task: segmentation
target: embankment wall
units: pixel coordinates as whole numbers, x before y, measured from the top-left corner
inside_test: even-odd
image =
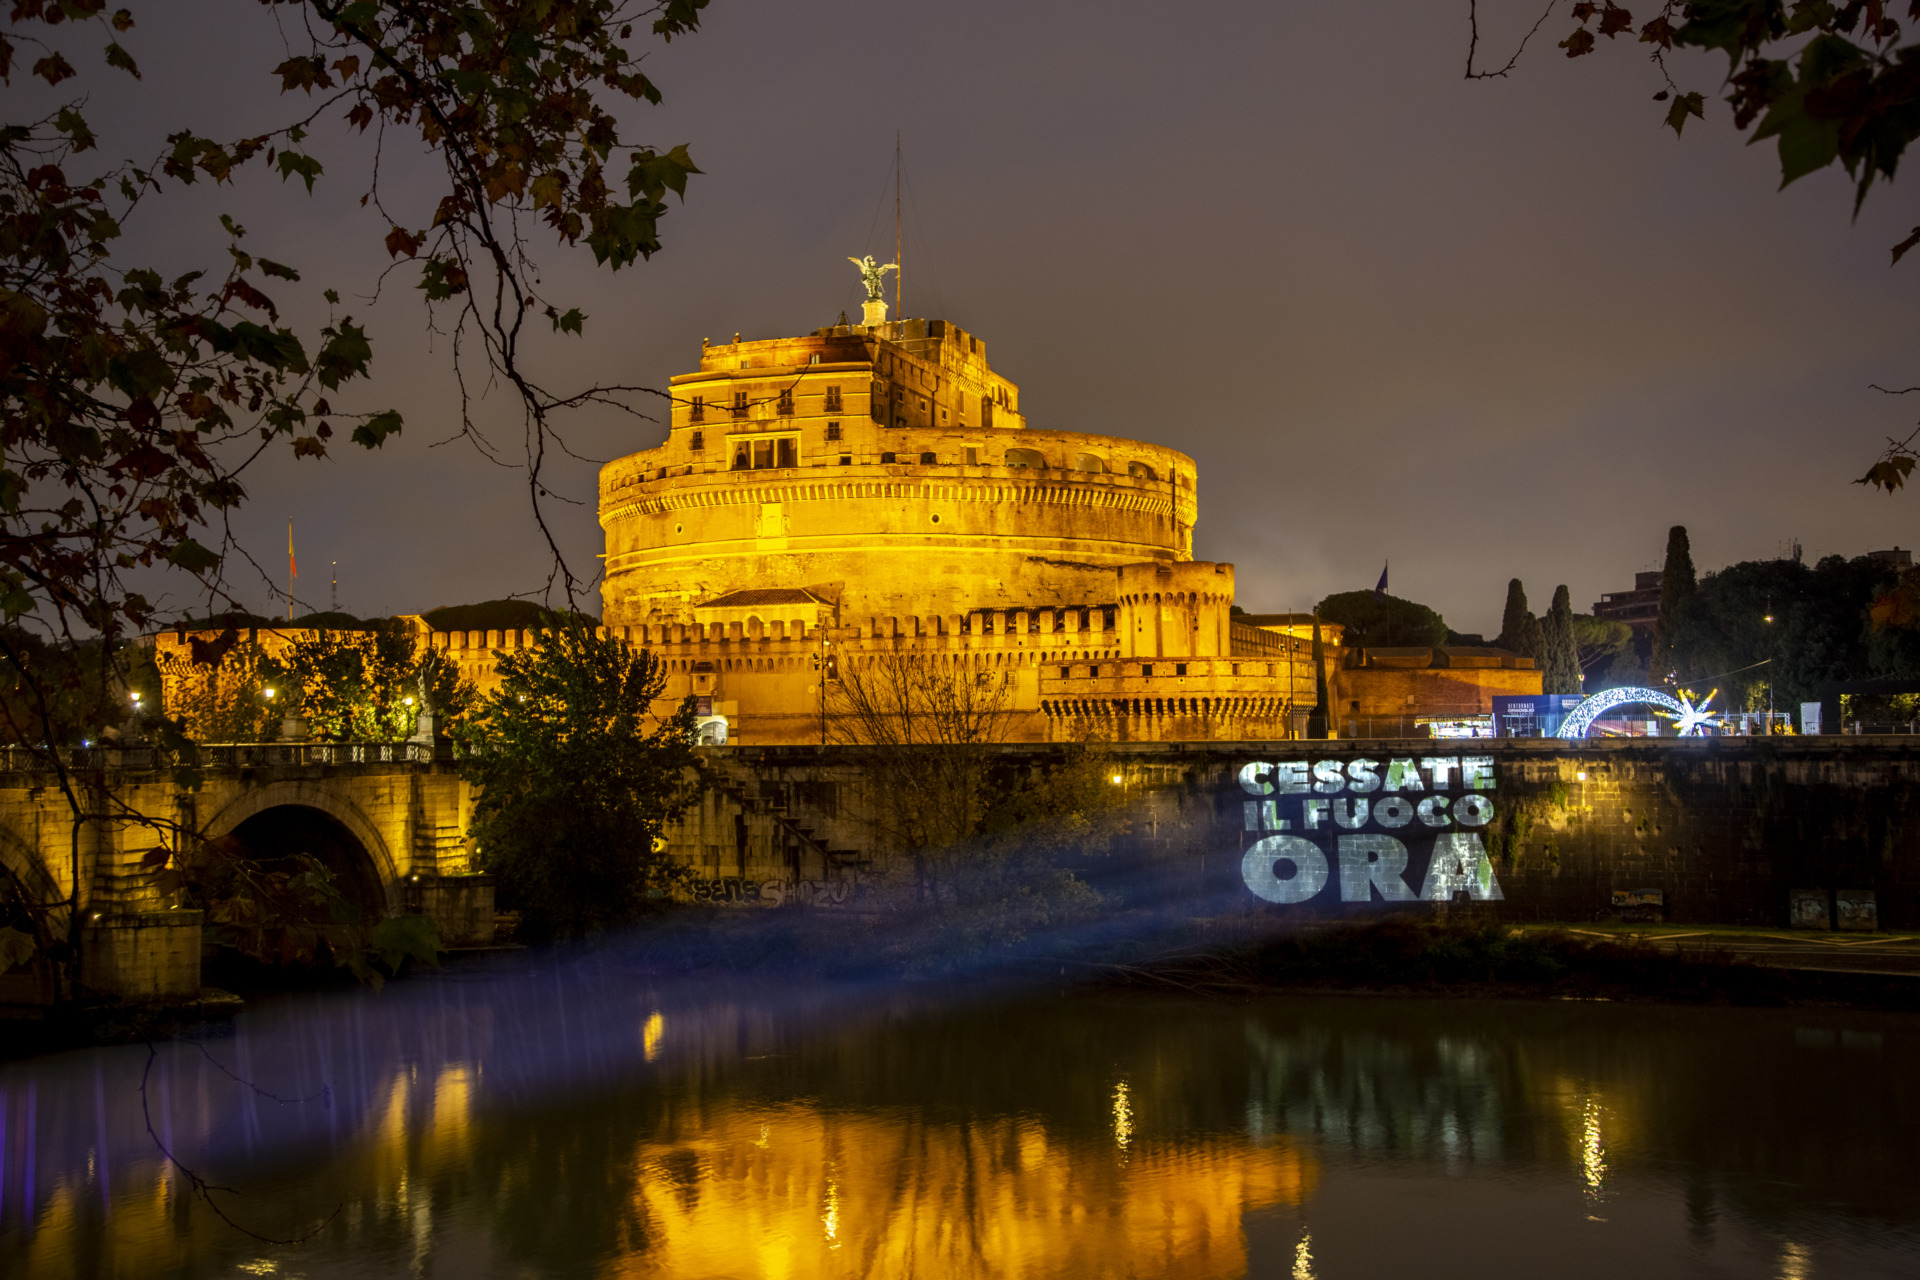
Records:
[[[1128,829],[1107,854],[1082,860],[1079,870],[1130,899],[1190,904],[1195,915],[1240,910],[1343,917],[1471,901],[1502,919],[1579,921],[1618,916],[1614,894],[1654,891],[1666,920],[1783,927],[1795,891],[1872,893],[1880,928],[1920,928],[1920,740],[1893,738],[1800,737],[1593,741],[1519,740],[1123,744],[1097,749]],[[703,898],[743,902],[834,901],[814,886],[857,881],[885,866],[888,854],[864,816],[866,785],[858,759],[844,748],[716,748],[713,759],[723,783],[669,837],[674,854],[698,870]],[[998,752],[1007,769],[1042,768],[1064,757],[1058,747],[1008,746]]]

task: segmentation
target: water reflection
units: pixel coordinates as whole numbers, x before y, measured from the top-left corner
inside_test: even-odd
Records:
[[[1256,1005],[1070,1000],[939,1006],[923,992],[878,988],[657,988],[614,969],[577,967],[406,984],[377,996],[292,1000],[247,1015],[228,1039],[39,1059],[0,1070],[0,1275],[65,1276],[381,1275],[1234,1277],[1387,1274],[1578,1274],[1815,1276],[1911,1273],[1919,1262],[1920,1182],[1911,1176],[1920,1106],[1902,1083],[1920,1062],[1913,1022],[1829,1015],[1331,1000]],[[239,1221],[290,1246],[254,1242],[212,1215],[157,1152],[163,1145],[211,1181],[240,1189],[220,1202]]]

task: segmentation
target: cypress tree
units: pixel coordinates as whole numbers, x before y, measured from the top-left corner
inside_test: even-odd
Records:
[[[1541,618],[1529,613],[1524,619],[1519,640],[1513,647],[1515,652],[1534,661],[1536,668],[1545,670],[1547,663],[1547,644]]]
[[[1546,656],[1544,692],[1560,694],[1577,694],[1581,692],[1580,669],[1577,644],[1574,636],[1570,592],[1567,586],[1563,584],[1557,588],[1544,624]]]
[[[1496,641],[1496,646],[1522,653],[1528,619],[1532,617],[1521,579],[1513,578],[1509,584],[1500,633]]]
[[[1328,685],[1325,677],[1324,658],[1324,644],[1317,610],[1313,616],[1312,647],[1312,657],[1315,681],[1316,704],[1308,718],[1307,735],[1309,739],[1324,740],[1328,737],[1329,708]]]
[[[1663,572],[1659,610],[1654,630],[1649,668],[1649,679],[1656,684],[1670,683],[1675,673],[1674,645],[1680,609],[1695,592],[1697,585],[1686,527],[1675,525],[1670,530]]]

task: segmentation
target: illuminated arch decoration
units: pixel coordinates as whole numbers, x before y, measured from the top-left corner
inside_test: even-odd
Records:
[[[1558,732],[1562,739],[1585,739],[1595,720],[1608,711],[1630,704],[1643,703],[1659,707],[1674,719],[1680,736],[1698,735],[1711,717],[1706,709],[1717,690],[1696,706],[1684,695],[1677,699],[1664,691],[1647,688],[1626,687],[1601,691],[1584,699],[1567,715]]]

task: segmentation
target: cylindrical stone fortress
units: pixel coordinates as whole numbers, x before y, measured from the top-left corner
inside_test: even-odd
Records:
[[[910,321],[822,330],[808,337],[705,347],[700,372],[675,377],[672,428],[665,444],[609,463],[601,473],[600,518],[606,537],[605,620],[612,626],[691,619],[696,606],[746,590],[803,590],[847,615],[930,616],[1037,604],[1076,608],[1113,603],[1118,565],[1190,560],[1195,509],[1194,464],[1186,455],[1161,446],[1093,434],[1025,429],[1014,385],[987,369],[982,342],[943,322]]]

